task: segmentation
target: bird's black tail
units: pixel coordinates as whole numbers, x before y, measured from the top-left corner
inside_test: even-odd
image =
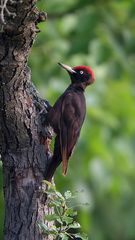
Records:
[[[59,138],[57,135],[55,139],[54,149],[54,153],[49,164],[48,165],[48,166],[45,178],[47,181],[51,181],[54,174],[57,168],[60,164],[62,160],[61,155],[61,150],[60,145]]]

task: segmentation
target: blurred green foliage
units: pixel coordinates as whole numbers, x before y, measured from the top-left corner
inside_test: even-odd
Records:
[[[68,175],[65,179],[61,174],[61,167],[57,170],[56,179],[57,188],[63,192],[69,189],[74,191],[83,189],[78,201],[90,202],[90,206],[79,210],[79,221],[83,227],[83,231],[89,234],[89,239],[96,240],[131,240],[135,239],[135,193],[134,189],[135,183],[135,0],[117,0],[63,0],[40,0],[38,4],[41,10],[47,11],[48,15],[48,20],[44,23],[38,24],[41,31],[36,40],[29,59],[29,64],[32,69],[32,78],[40,93],[53,104],[57,98],[69,84],[69,78],[64,70],[60,69],[56,62],[62,62],[72,66],[79,65],[90,65],[94,70],[96,78],[96,82],[86,90],[87,110],[87,115],[78,144],[70,161]],[[2,212],[0,216],[0,221],[2,221]],[[1,198],[0,200],[0,209],[1,207]]]

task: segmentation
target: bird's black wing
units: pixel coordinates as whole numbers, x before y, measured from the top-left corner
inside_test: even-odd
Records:
[[[62,170],[64,175],[66,175],[67,171],[68,164],[68,160],[72,153],[74,147],[76,143],[79,136],[80,131],[85,115],[85,111],[81,111],[80,107],[81,105],[81,101],[80,97],[78,97],[76,93],[67,93],[64,97],[61,106],[61,113],[59,125],[60,133],[60,142],[61,150],[62,166]]]

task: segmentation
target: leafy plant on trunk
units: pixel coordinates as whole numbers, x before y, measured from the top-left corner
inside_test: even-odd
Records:
[[[80,233],[80,228],[81,228],[80,224],[76,221],[77,212],[74,205],[73,200],[76,197],[69,190],[67,191],[62,195],[56,188],[53,184],[47,181],[43,182],[48,185],[48,189],[44,191],[47,195],[48,200],[48,204],[52,209],[53,207],[53,212],[52,212],[45,216],[45,223],[42,222],[38,223],[40,228],[44,234],[48,233],[48,235],[52,235],[55,239],[59,240],[78,239],[87,240],[88,238],[84,233]],[[52,226],[51,223],[49,227],[48,226],[48,222],[52,222]]]

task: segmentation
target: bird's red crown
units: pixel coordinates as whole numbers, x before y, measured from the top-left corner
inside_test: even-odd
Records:
[[[88,66],[75,66],[77,67],[73,67],[73,70],[77,71],[75,70],[82,71],[86,72],[91,75],[92,79],[95,79],[95,76],[93,70]]]

